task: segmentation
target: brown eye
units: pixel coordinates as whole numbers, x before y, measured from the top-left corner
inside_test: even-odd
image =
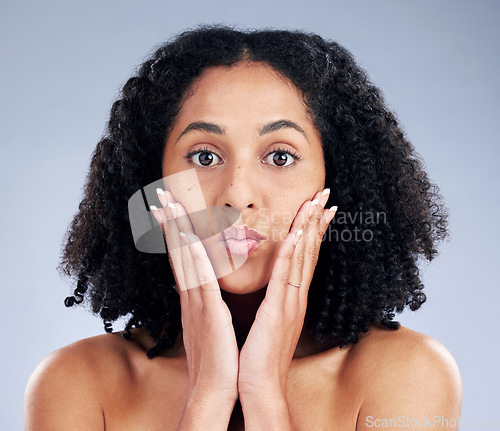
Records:
[[[207,152],[203,152],[198,154],[198,159],[201,165],[206,166],[207,166],[211,164],[213,160],[213,156],[212,153]]]
[[[220,163],[216,161],[221,158],[216,154],[214,152],[203,149],[204,150],[196,150],[189,153],[185,157],[190,160],[196,165],[201,166],[207,167],[218,164]],[[216,163],[213,163],[215,158]]]
[[[279,149],[269,153],[266,157],[266,162],[274,166],[279,167],[288,167],[296,163],[301,157],[295,154],[288,150],[284,149]],[[270,159],[272,155],[272,161]]]
[[[286,165],[287,160],[289,157],[288,155],[284,153],[280,153],[276,152],[273,157],[273,162],[278,166],[282,166]]]

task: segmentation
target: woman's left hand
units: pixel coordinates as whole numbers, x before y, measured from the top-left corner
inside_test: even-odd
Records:
[[[330,192],[326,188],[322,195],[317,191],[312,201],[307,201],[302,204],[280,249],[267,288],[266,295],[256,314],[255,320],[240,353],[239,359],[238,392],[242,400],[246,397],[263,397],[271,399],[286,399],[286,388],[288,373],[304,323],[309,288],[317,261],[323,236],[335,213],[336,207],[324,210]],[[289,283],[302,285],[297,287]]]

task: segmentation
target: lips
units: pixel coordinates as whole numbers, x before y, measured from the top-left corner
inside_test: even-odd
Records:
[[[250,239],[259,241],[265,239],[257,231],[245,225],[240,227],[233,226],[228,227],[225,231],[224,229],[223,235],[226,240],[232,238],[237,240],[241,240]]]
[[[243,256],[248,255],[254,251],[261,243],[264,238],[259,232],[247,226],[237,227],[233,225],[225,230],[222,235],[222,241],[224,241],[227,251],[233,255]]]

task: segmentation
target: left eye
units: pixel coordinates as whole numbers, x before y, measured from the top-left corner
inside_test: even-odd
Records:
[[[267,163],[274,164],[275,166],[282,167],[288,167],[299,159],[299,157],[287,151],[281,150],[273,151],[266,156]],[[272,155],[272,159],[270,162],[269,160]]]
[[[212,164],[214,160],[214,155],[217,160],[221,158],[215,153],[206,149],[201,149],[199,150],[195,150],[186,155],[186,159],[190,159],[195,165],[208,167],[213,165],[220,164],[220,161],[216,163]],[[198,159],[199,164],[193,160]]]

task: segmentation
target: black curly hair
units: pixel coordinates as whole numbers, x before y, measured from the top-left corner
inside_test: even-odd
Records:
[[[106,332],[112,332],[112,322],[123,316],[128,318],[124,333],[127,339],[133,326],[146,328],[156,343],[146,354],[151,358],[173,345],[181,327],[180,297],[172,287],[175,281],[164,254],[144,254],[134,247],[127,207],[128,199],[140,188],[162,177],[162,156],[166,139],[191,84],[207,68],[214,66],[230,67],[243,61],[267,63],[302,91],[304,103],[320,135],[325,159],[326,187],[330,187],[339,211],[325,236],[310,289],[305,324],[320,345],[335,343],[343,347],[358,341],[358,335],[368,331],[370,323],[379,323],[394,330],[400,326],[393,318],[406,307],[416,311],[426,299],[419,275],[418,261],[422,256],[429,261],[435,258],[437,242],[448,238],[447,213],[437,186],[430,181],[421,159],[405,136],[394,113],[387,108],[380,90],[372,84],[347,50],[338,44],[310,33],[272,29],[244,31],[221,25],[205,25],[184,32],[158,48],[125,84],[120,97],[113,104],[106,133],[94,151],[84,189],[84,196],[64,238],[61,260],[57,268],[62,274],[76,278],[75,292],[64,300],[68,308],[87,299],[93,311],[103,319]],[[352,238],[358,232],[363,232],[363,238]]]

